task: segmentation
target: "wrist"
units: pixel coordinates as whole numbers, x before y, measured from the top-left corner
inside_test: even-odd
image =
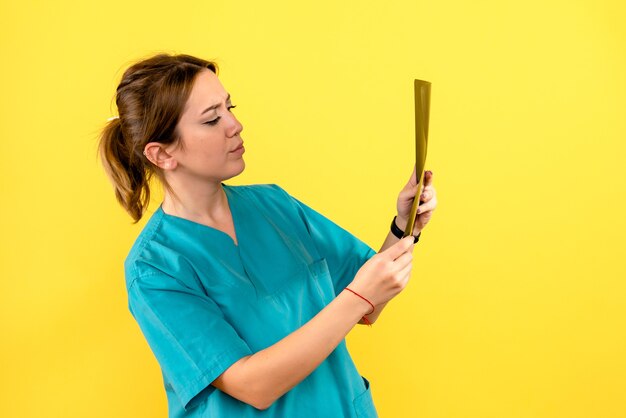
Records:
[[[405,232],[407,222],[404,222],[405,227],[403,228],[398,225],[397,216],[392,220],[392,222],[390,228],[391,233],[397,238],[401,240],[404,236],[404,230]],[[414,243],[417,243],[421,234],[421,230],[416,235],[412,235],[414,238]],[[414,229],[412,232],[415,233]]]
[[[396,215],[395,220],[395,222],[398,228],[402,229],[400,230],[405,230],[408,222],[408,219],[402,216],[398,215]]]
[[[370,310],[371,312],[371,307],[364,301],[354,295],[348,291],[344,290],[337,295],[336,301],[340,302],[343,307],[343,315],[355,324],[359,322]]]
[[[368,299],[363,296],[359,293],[353,290],[348,287],[346,287],[342,293],[344,293],[353,298],[355,300],[352,302],[360,302],[359,306],[362,308],[358,311],[362,322],[370,326],[372,325],[367,316],[373,313],[376,309],[372,302]]]

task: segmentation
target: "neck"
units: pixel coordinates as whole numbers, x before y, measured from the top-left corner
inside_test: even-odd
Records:
[[[221,182],[204,182],[193,184],[186,183],[184,188],[177,184],[173,184],[170,180],[170,185],[177,195],[173,196],[166,188],[162,205],[162,209],[165,213],[198,222],[208,224],[213,224],[220,223],[224,218],[229,216],[230,212],[227,199],[224,191]]]

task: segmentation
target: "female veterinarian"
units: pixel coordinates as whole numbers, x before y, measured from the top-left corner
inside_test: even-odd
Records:
[[[249,417],[320,418],[377,416],[367,381],[358,373],[343,339],[357,323],[373,324],[387,303],[407,286],[411,270],[415,237],[398,238],[406,224],[417,187],[415,170],[397,198],[397,214],[378,254],[354,236],[275,185],[232,186],[222,183],[244,171],[242,125],[234,115],[230,96],[218,79],[216,64],[192,56],[160,54],[134,64],[126,70],[115,94],[119,116],[110,119],[100,137],[99,151],[106,172],[114,185],[116,198],[136,222],[142,217],[150,199],[149,180],[155,174],[164,187],[164,198],[135,241],[125,261],[129,308],[161,367],[170,417],[245,418]],[[424,193],[413,235],[418,236],[430,219],[437,203],[431,172],[426,172]]]

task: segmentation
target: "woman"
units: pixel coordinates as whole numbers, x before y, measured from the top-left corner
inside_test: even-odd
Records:
[[[235,107],[217,77],[215,64],[190,56],[161,54],[132,65],[124,74],[115,95],[120,117],[112,118],[101,135],[100,152],[104,167],[114,185],[117,199],[137,222],[143,215],[150,197],[148,181],[154,173],[165,187],[164,200],[148,221],[124,261],[130,309],[161,366],[171,417],[376,417],[368,382],[358,374],[343,340],[356,323],[374,323],[387,303],[405,287],[410,275],[414,237],[401,239],[389,232],[379,253],[275,185],[230,186],[223,183],[244,170],[242,126],[231,111]],[[418,235],[430,218],[437,204],[430,171],[426,173],[421,209],[413,232]],[[415,171],[399,195],[394,228],[404,229],[415,192]]]

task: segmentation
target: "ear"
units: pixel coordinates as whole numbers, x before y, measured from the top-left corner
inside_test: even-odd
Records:
[[[167,152],[163,144],[156,142],[149,142],[144,148],[144,154],[151,163],[164,170],[171,170],[176,168],[177,162],[175,158]]]

